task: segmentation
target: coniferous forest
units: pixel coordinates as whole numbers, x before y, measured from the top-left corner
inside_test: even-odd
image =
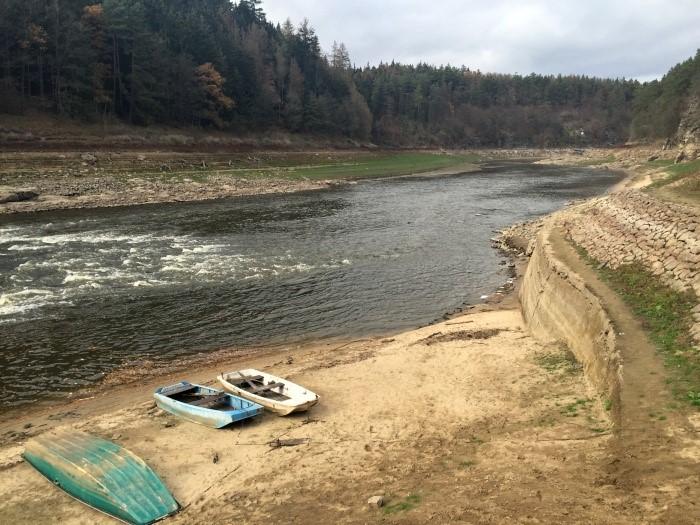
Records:
[[[324,53],[311,23],[274,25],[267,20],[258,0],[102,0],[4,0],[0,5],[0,114],[38,110],[91,121],[116,119],[138,125],[202,126],[239,132],[281,129],[291,132],[344,137],[390,146],[438,145],[452,147],[534,145],[541,146],[618,143],[629,138],[657,138],[669,136],[677,125],[689,95],[700,86],[700,55],[675,68],[663,80],[645,84],[630,80],[564,76],[486,74],[463,67],[387,64],[357,68],[343,43]]]

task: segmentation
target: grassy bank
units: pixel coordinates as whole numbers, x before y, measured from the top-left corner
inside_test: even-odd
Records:
[[[693,309],[697,302],[696,294],[689,292],[679,292],[667,286],[639,264],[624,265],[616,269],[604,267],[581,247],[576,248],[585,261],[595,268],[603,281],[619,294],[640,320],[651,341],[657,348],[664,361],[668,374],[667,382],[674,397],[677,401],[689,404],[700,409],[700,352],[694,348],[690,330],[693,324]]]
[[[350,159],[302,165],[293,164],[281,165],[260,169],[246,169],[232,172],[240,176],[272,176],[285,178],[318,180],[333,179],[353,179],[373,177],[385,177],[415,174],[464,166],[475,163],[479,158],[475,155],[451,155],[431,153],[400,153],[392,154],[358,155]]]
[[[665,176],[653,182],[647,189],[663,198],[680,201],[691,204],[700,204],[700,160],[693,161],[679,164],[675,164],[669,160],[657,160],[648,163],[649,169],[663,169]]]
[[[159,152],[100,154],[86,156],[79,153],[67,154],[6,154],[0,157],[0,184],[27,183],[40,178],[101,177],[152,179],[167,182],[177,182],[187,179],[198,182],[205,182],[214,176],[251,179],[268,178],[295,180],[355,179],[373,177],[387,177],[429,172],[453,168],[469,170],[479,160],[478,156],[469,154],[446,154],[431,152],[370,152],[357,151],[312,153],[305,152],[287,153],[268,152],[264,153],[232,154],[219,153],[197,154]]]

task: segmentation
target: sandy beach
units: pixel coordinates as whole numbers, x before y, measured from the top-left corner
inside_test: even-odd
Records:
[[[518,309],[504,309],[467,315],[395,337],[355,343],[332,351],[311,347],[297,352],[248,358],[229,366],[253,366],[285,375],[319,393],[323,401],[307,415],[282,418],[267,414],[259,420],[218,431],[175,419],[155,408],[149,394],[158,382],[114,390],[68,407],[30,415],[1,424],[5,442],[0,455],[0,514],[5,522],[111,523],[110,519],[95,513],[56,490],[49,490],[45,480],[20,460],[22,444],[8,439],[8,432],[19,431],[25,437],[60,425],[78,428],[118,441],[145,459],[159,473],[185,508],[172,523],[242,522],[361,523],[383,520],[406,523],[441,522],[480,522],[527,521],[525,516],[551,522],[571,514],[580,520],[602,522],[611,510],[572,500],[584,484],[599,497],[612,497],[614,486],[594,484],[605,474],[602,468],[611,425],[602,406],[576,366],[568,362],[561,349],[541,346],[526,334]],[[197,370],[158,379],[166,383],[181,377],[210,384],[219,368]],[[267,443],[278,438],[309,438],[308,445],[273,450]],[[388,504],[382,509],[368,509],[367,498],[384,494]],[[572,405],[577,417],[569,417]]]

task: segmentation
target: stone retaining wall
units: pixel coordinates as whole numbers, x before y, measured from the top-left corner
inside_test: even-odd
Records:
[[[626,264],[639,263],[671,287],[679,291],[692,291],[700,297],[700,212],[693,207],[665,202],[640,191],[626,191],[590,201],[578,207],[560,215],[560,224],[574,242],[586,249],[592,257],[614,269]],[[700,343],[700,305],[695,310],[695,325],[692,330],[696,343]]]

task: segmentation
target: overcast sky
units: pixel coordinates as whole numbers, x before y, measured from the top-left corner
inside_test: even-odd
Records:
[[[289,16],[296,26],[306,16],[317,31],[324,50],[328,51],[334,40],[346,43],[357,66],[395,60],[399,62],[462,65],[485,72],[563,74],[573,73],[609,77],[625,77],[646,80],[661,76],[673,65],[693,55],[700,46],[700,0],[264,0],[262,5],[270,21],[283,22]]]

